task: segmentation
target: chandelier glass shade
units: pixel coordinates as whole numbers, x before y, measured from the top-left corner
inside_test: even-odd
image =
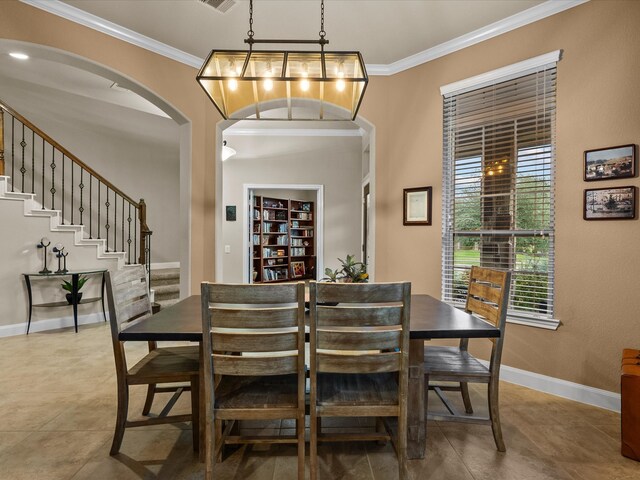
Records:
[[[243,119],[252,117],[258,119],[288,119],[292,120],[355,119],[368,81],[364,62],[359,52],[260,51],[256,50],[242,51],[214,50],[210,54],[197,76],[197,80],[225,119]],[[327,104],[337,107],[327,109]]]
[[[253,0],[249,1],[249,31],[245,41],[249,46],[248,51],[228,50],[212,50],[196,77],[199,83],[224,118],[235,120],[247,119],[306,120],[333,120],[338,119],[355,120],[368,82],[365,65],[360,53],[356,51],[327,52],[324,48],[330,42],[325,38],[324,21],[324,0],[322,0],[319,40],[254,40],[253,21]],[[279,50],[254,50],[253,46],[258,43],[281,44],[316,44],[320,46],[319,51]]]

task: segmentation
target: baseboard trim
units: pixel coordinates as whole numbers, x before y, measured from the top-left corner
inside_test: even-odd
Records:
[[[571,400],[612,411],[620,413],[621,409],[621,403],[620,394],[564,380],[527,371],[504,365],[502,364],[500,374],[501,380]],[[487,366],[488,362],[482,361]]]
[[[70,327],[74,327],[73,316],[47,319],[46,320],[32,321],[29,333],[33,333]],[[0,338],[22,335],[26,334],[27,328],[27,322],[22,323],[0,326]],[[78,326],[83,325],[104,322],[104,317],[101,311],[94,313],[78,316]]]
[[[151,266],[151,270],[163,269],[176,268],[180,268],[180,262],[165,262],[163,263],[151,263],[150,268]]]

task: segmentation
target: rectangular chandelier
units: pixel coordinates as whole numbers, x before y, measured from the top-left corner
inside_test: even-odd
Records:
[[[364,61],[359,52],[262,51],[250,49],[246,51],[212,50],[198,74],[197,80],[224,118],[235,120],[245,119],[284,120],[355,120],[368,82]]]

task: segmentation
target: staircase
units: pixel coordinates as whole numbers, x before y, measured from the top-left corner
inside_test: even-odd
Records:
[[[17,112],[0,100],[0,199],[23,201],[25,217],[50,217],[50,230],[54,232],[73,232],[75,246],[92,246],[97,249],[97,259],[118,259],[118,269],[126,264],[141,263],[150,266],[150,237],[152,233],[146,223],[146,206],[143,200],[135,201]]]
[[[155,269],[151,271],[151,284],[155,293],[155,302],[160,304],[163,309],[178,302],[180,290],[180,268],[169,268],[167,269]]]

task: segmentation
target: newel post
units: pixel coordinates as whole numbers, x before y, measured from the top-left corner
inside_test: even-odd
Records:
[[[138,215],[139,219],[140,233],[140,246],[138,263],[142,265],[146,265],[147,245],[147,235],[148,229],[146,221],[146,204],[144,199],[140,199],[139,206],[139,213]]]
[[[0,107],[0,176],[4,175],[5,170],[4,149],[4,110]]]

